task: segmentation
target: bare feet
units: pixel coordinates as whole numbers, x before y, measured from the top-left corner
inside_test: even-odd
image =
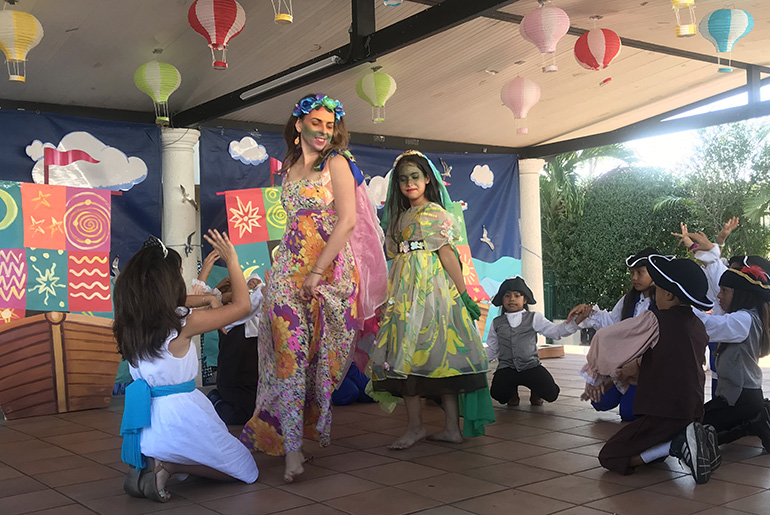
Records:
[[[287,483],[291,483],[299,476],[304,473],[303,463],[306,461],[302,452],[303,451],[291,451],[286,454],[284,480]]]
[[[416,429],[407,428],[406,432],[401,437],[388,447],[390,450],[400,450],[407,449],[423,438],[425,438],[427,433],[425,427],[421,426]]]
[[[452,430],[444,429],[444,430],[436,434],[429,436],[427,439],[431,441],[436,441],[452,443],[463,443],[463,438],[459,430]]]

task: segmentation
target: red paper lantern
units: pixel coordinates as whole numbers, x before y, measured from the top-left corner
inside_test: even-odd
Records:
[[[223,70],[227,68],[226,55],[226,49],[228,42],[242,31],[246,17],[245,12],[241,5],[234,0],[195,0],[188,11],[188,22],[194,30],[206,38],[212,54],[213,67],[218,70]],[[221,58],[216,58],[215,51],[221,52]]]
[[[580,65],[587,69],[598,71],[606,68],[619,53],[622,46],[619,37],[614,31],[607,29],[596,29],[587,32],[580,36],[575,44],[574,53],[576,59]],[[612,79],[609,77],[600,82],[600,85],[604,85]]]

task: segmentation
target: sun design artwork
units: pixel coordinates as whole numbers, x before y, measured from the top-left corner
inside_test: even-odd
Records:
[[[45,292],[45,298],[44,303],[47,307],[49,298],[49,294],[55,297],[57,296],[56,287],[65,289],[66,285],[58,283],[60,277],[54,275],[55,273],[56,263],[53,263],[49,269],[45,269],[45,273],[41,272],[34,264],[32,267],[38,273],[38,277],[34,279],[38,284],[29,289],[31,291],[35,291],[41,295]]]
[[[471,284],[478,284],[479,280],[474,268],[471,260],[464,255],[461,254],[460,256],[463,267],[463,275],[466,283]]]
[[[251,233],[253,228],[261,227],[259,220],[264,217],[257,214],[259,209],[257,206],[252,207],[252,202],[250,201],[244,205],[239,197],[236,197],[238,206],[237,208],[229,208],[232,215],[229,221],[233,223],[233,227],[239,230],[239,237],[242,237],[245,232]]]

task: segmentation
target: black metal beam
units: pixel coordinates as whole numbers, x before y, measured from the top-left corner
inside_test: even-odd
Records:
[[[176,126],[186,127],[199,125],[204,122],[259,103],[350,69],[364,62],[371,61],[488,13],[519,0],[444,0],[443,2],[371,34],[363,39],[364,46],[362,50],[356,47],[357,42],[352,38],[350,44],[333,50],[318,58],[306,62],[179,113],[172,118]],[[340,57],[340,62],[297,78],[246,99],[242,98],[243,94],[260,87],[267,85],[287,75],[334,56]]]
[[[770,101],[765,101],[703,114],[663,121],[641,122],[603,133],[569,140],[519,149],[517,153],[521,159],[528,158],[543,158],[563,153],[630,141],[636,139],[672,133],[745,120],[770,115]]]
[[[620,37],[622,45],[631,48],[648,51],[660,54],[672,56],[715,64],[718,62],[716,56],[687,51],[682,49],[660,45],[630,38]],[[521,23],[523,16],[516,14],[503,12],[495,10],[484,15],[484,17],[496,20],[517,24]],[[731,67],[747,70],[754,67],[764,73],[770,73],[770,67],[732,60]],[[588,29],[570,26],[568,34],[578,37],[588,31]],[[414,3],[433,6],[438,4],[441,0],[407,0]]]
[[[101,108],[84,106],[70,105],[0,99],[0,109],[11,110],[32,111],[38,114],[43,113],[50,113],[67,115],[122,122],[144,123],[155,124],[155,114],[152,112],[145,112],[115,109]]]

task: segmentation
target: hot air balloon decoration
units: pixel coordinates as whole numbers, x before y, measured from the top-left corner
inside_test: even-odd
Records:
[[[396,82],[390,75],[379,71],[381,66],[375,66],[357,82],[356,89],[357,95],[372,106],[372,119],[373,123],[379,123],[385,120],[385,104],[395,92],[397,88]]]
[[[619,53],[622,46],[619,36],[613,31],[609,29],[594,29],[581,35],[576,42],[574,48],[574,54],[576,59],[580,65],[587,69],[598,71],[605,69]],[[607,77],[600,82],[602,86],[611,81],[611,77]]]
[[[281,25],[287,25],[293,23],[293,9],[291,0],[271,0],[274,12],[274,23]]]
[[[752,30],[754,23],[752,15],[746,11],[737,9],[718,9],[704,17],[699,24],[699,30],[702,36],[713,44],[716,48],[718,69],[719,72],[728,73],[733,71],[731,64],[731,54],[736,42],[745,36]],[[728,66],[721,66],[721,53],[727,53]]]
[[[386,6],[391,7],[395,7],[400,6],[403,2],[403,0],[383,0],[383,4]]]
[[[178,88],[181,83],[181,76],[179,72],[173,65],[153,60],[140,66],[134,73],[134,82],[138,89],[150,96],[153,101],[155,107],[156,123],[160,125],[168,125],[170,122],[168,103],[169,96]]]
[[[188,21],[192,28],[206,39],[212,55],[213,68],[217,70],[227,70],[226,49],[230,40],[241,32],[245,23],[246,17],[243,7],[234,0],[195,0],[188,11]],[[218,59],[215,51],[221,53]]]
[[[676,32],[676,37],[687,37],[695,35],[696,30],[694,9],[695,5],[695,0],[671,0],[673,9],[674,9],[677,23]],[[686,9],[689,11],[688,23],[683,24],[680,13],[680,9]]]
[[[516,130],[517,134],[528,134],[528,128],[520,126],[520,120],[525,119],[530,109],[539,101],[541,94],[540,87],[534,81],[521,77],[517,77],[504,85],[501,91],[501,100],[513,113],[516,120]]]
[[[555,60],[555,53],[557,42],[569,31],[570,20],[566,12],[556,6],[542,6],[525,15],[519,27],[520,33],[525,40],[534,44],[540,50],[543,61],[542,72],[553,72],[558,69]],[[549,63],[545,64],[548,59]]]
[[[44,34],[41,24],[33,15],[22,11],[8,10],[1,10],[0,15],[0,47],[5,55],[10,81],[26,82],[26,57],[28,52],[40,42]]]

